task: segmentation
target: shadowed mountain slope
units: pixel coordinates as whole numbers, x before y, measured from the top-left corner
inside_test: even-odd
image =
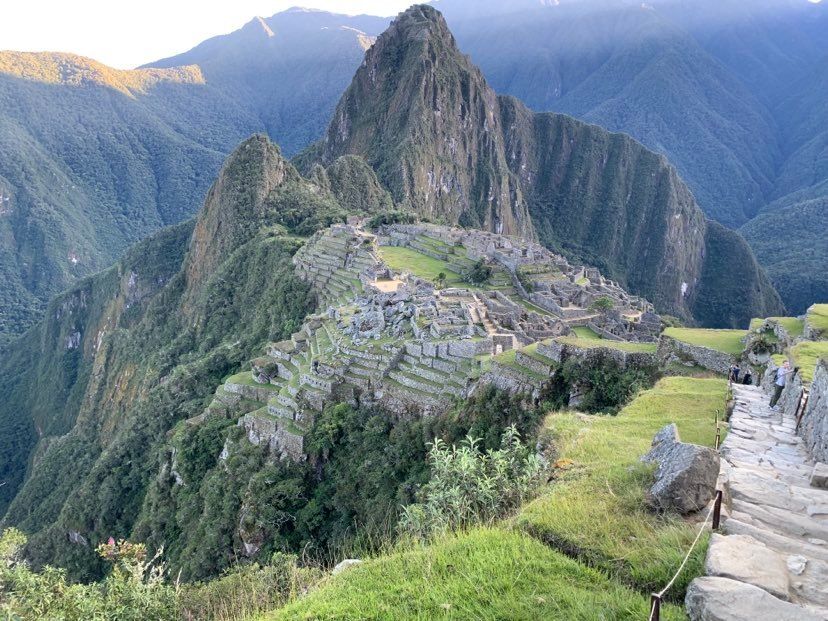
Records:
[[[371,49],[338,106],[324,139],[297,158],[301,168],[348,153],[365,157],[398,201],[405,201],[422,216],[491,230],[525,234],[529,228],[548,246],[595,265],[635,293],[649,298],[663,311],[718,325],[742,325],[753,311],[781,310],[779,299],[748,251],[740,282],[757,293],[745,302],[726,287],[731,275],[722,276],[716,304],[707,299],[712,292],[701,283],[704,266],[720,265],[720,242],[708,248],[708,227],[690,192],[667,161],[625,135],[611,133],[562,115],[533,113],[516,99],[496,96],[483,77],[459,51],[441,13],[426,5],[417,6],[400,15]],[[745,247],[737,233],[718,231],[715,239],[728,238],[733,246]]]

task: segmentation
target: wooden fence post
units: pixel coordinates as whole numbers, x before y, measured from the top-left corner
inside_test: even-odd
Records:
[[[651,610],[650,621],[660,621],[660,612],[661,596],[656,593],[651,593]]]

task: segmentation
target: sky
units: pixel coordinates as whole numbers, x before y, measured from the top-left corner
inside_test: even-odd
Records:
[[[0,0],[0,50],[70,52],[93,58],[113,67],[125,69],[186,51],[207,38],[235,30],[256,16],[267,17],[296,5],[349,14],[395,15],[411,4],[412,0],[144,0],[137,2],[118,0]]]

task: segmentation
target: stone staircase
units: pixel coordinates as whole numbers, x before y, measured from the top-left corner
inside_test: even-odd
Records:
[[[692,621],[719,619],[738,621],[828,621],[828,489],[811,487],[810,480],[814,465],[796,431],[794,417],[769,409],[767,396],[759,387],[733,385],[735,406],[730,422],[730,431],[720,450],[723,458],[721,478],[726,500],[723,533],[712,536],[705,567],[706,576],[693,581],[685,599]]]

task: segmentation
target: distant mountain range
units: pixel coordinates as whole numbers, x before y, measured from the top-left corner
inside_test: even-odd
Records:
[[[561,111],[630,135],[671,160],[707,214],[730,227],[740,227],[792,312],[801,312],[812,300],[828,298],[828,248],[820,232],[828,228],[824,199],[828,192],[828,112],[825,102],[828,49],[828,5],[789,0],[628,3],[624,0],[481,2],[438,0],[461,47],[481,69],[495,91],[515,95],[533,109]],[[0,343],[21,332],[44,312],[46,300],[72,282],[109,265],[131,244],[160,227],[186,219],[197,209],[224,156],[247,135],[264,130],[291,156],[322,135],[336,104],[374,38],[390,19],[366,16],[352,17],[295,9],[265,19],[256,18],[238,31],[206,41],[187,53],[152,63],[137,71],[121,72],[73,55],[0,53],[0,272],[6,285],[0,293]]]

